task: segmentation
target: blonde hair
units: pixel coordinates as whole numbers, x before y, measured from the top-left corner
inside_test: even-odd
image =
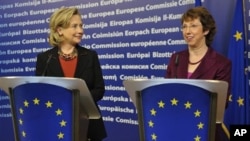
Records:
[[[49,38],[49,42],[51,46],[56,47],[62,42],[62,40],[57,30],[60,27],[65,28],[69,27],[70,22],[70,18],[71,20],[72,16],[77,15],[82,16],[77,8],[63,7],[61,8],[57,10],[51,15],[50,20],[49,26],[50,30]]]

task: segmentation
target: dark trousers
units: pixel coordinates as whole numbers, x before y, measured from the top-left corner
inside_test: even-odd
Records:
[[[216,124],[216,130],[215,137],[215,141],[229,141],[229,139],[226,134],[224,130],[225,129],[223,129],[221,124]]]

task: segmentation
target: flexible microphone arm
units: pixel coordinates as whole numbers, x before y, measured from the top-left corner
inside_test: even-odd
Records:
[[[175,60],[175,78],[177,78],[177,68],[179,64],[179,55],[177,53]]]

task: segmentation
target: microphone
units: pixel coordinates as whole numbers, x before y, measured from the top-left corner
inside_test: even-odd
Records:
[[[177,78],[177,68],[179,64],[179,55],[177,53],[175,60],[175,78]]]
[[[51,54],[50,54],[46,62],[46,65],[43,71],[42,76],[45,76],[46,70],[47,72],[48,65],[53,55]]]

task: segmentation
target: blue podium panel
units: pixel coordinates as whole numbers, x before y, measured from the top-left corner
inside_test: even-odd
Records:
[[[74,129],[73,125],[74,120],[73,111],[73,96],[72,91],[61,87],[49,84],[37,83],[29,83],[20,85],[12,89],[11,98],[11,104],[12,104],[15,127],[16,137],[18,141],[72,141],[74,136]]]
[[[137,94],[138,112],[139,116],[140,128],[141,137],[143,141],[212,141],[214,138],[215,127],[217,94],[208,91],[199,87],[191,85],[185,84],[170,83],[168,84],[163,84],[149,87],[142,90]]]

